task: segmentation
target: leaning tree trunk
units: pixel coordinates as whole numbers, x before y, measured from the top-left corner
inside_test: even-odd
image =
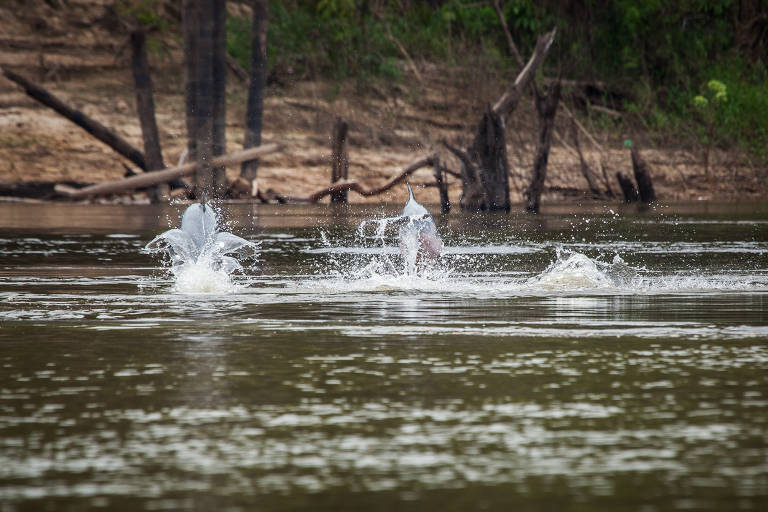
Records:
[[[146,49],[146,32],[142,29],[138,29],[131,32],[132,64],[132,72],[134,80],[138,112],[142,133],[147,171],[153,171],[165,168],[163,160],[155,114],[152,86]],[[149,197],[152,202],[159,202],[168,196],[168,184],[160,184],[149,189]]]
[[[252,5],[253,12],[252,27],[251,64],[250,77],[245,124],[244,149],[260,145],[263,119],[263,104],[266,79],[267,57],[268,0],[253,0]],[[240,176],[252,182],[257,178],[259,160],[253,160],[248,162],[243,162]]]
[[[540,207],[540,200],[544,186],[551,143],[555,117],[560,97],[561,86],[560,79],[553,84],[545,97],[536,96],[536,106],[539,117],[539,138],[535,155],[532,181],[527,193],[526,211],[538,214]]]
[[[548,53],[557,31],[554,30],[538,38],[535,50],[527,63],[507,90],[492,107],[487,109],[480,121],[471,147],[464,151],[445,143],[446,147],[460,159],[462,166],[462,195],[460,201],[462,209],[478,211],[503,210],[508,212],[510,208],[508,174],[508,166],[505,147],[506,139],[503,119],[511,113],[518,105],[525,89],[531,81],[536,71]]]
[[[7,69],[0,67],[0,71],[7,78],[23,87],[27,95],[61,115],[80,127],[95,138],[107,145],[116,152],[132,162],[143,170],[147,169],[145,158],[143,153],[118,135],[99,122],[80,111],[68,106],[58,98],[42,87],[31,82],[25,78]]]

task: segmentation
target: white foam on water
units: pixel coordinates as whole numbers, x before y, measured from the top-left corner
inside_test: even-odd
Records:
[[[208,261],[196,261],[172,267],[172,272],[174,278],[173,290],[178,293],[189,294],[224,294],[236,292],[237,288],[227,271],[214,269]]]
[[[642,295],[698,293],[731,291],[768,292],[768,274],[741,272],[735,273],[709,272],[694,269],[670,274],[658,274],[645,268],[631,267],[617,254],[607,261],[599,257],[593,258],[576,251],[558,248],[550,265],[540,273],[501,271],[486,267],[480,248],[464,248],[459,252],[448,246],[443,257],[426,265],[415,265],[410,261],[403,261],[392,248],[380,247],[354,251],[342,249],[336,253],[329,247],[323,253],[331,256],[330,265],[308,281],[297,283],[294,292],[337,294],[352,292],[390,292],[394,291],[436,293],[448,293],[455,296],[474,297],[502,297],[586,294],[591,295]],[[477,265],[468,271],[466,258],[476,258]],[[525,254],[526,250],[514,250],[508,254]],[[503,252],[495,248],[489,254],[497,255]],[[341,255],[354,256],[353,260],[341,259]],[[530,252],[544,251],[539,246]],[[456,265],[461,257],[461,272]]]

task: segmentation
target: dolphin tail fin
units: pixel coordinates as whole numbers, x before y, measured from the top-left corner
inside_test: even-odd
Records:
[[[410,185],[409,183],[406,183],[407,189],[408,187],[409,195],[409,201],[414,200],[414,196]]]

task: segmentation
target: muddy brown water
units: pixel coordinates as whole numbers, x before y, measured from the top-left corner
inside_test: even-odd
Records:
[[[152,237],[175,224],[183,207],[0,204],[0,510],[502,510],[765,510],[768,505],[768,203],[690,203],[644,209],[601,204],[550,207],[541,214],[478,217],[457,213],[435,218],[445,240],[446,252],[436,266],[414,274],[403,273],[394,240],[356,234],[360,221],[392,215],[397,208],[224,205],[221,210],[230,231],[261,244],[260,257],[216,294],[183,290],[158,258],[140,252]]]

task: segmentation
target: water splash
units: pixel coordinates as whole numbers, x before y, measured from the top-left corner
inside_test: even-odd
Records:
[[[556,252],[556,258],[544,272],[527,280],[526,285],[532,287],[554,290],[618,288],[629,287],[637,276],[636,270],[631,268],[617,253],[611,263],[607,263],[591,258],[579,252],[568,251],[558,248]]]
[[[157,236],[144,247],[143,251],[150,254],[161,254],[166,257],[175,280],[174,290],[181,293],[232,293],[236,288],[232,280],[233,273],[244,271],[238,258],[254,258],[259,245],[228,232],[220,230],[219,215],[209,204],[197,203],[189,206],[183,214],[180,227],[169,230]]]
[[[357,234],[360,239],[365,238],[367,226],[375,226],[373,237],[374,242],[381,247],[385,247],[387,232],[392,228],[398,228],[398,245],[401,261],[401,268],[400,273],[409,276],[422,276],[434,270],[443,249],[443,244],[433,218],[427,209],[415,200],[411,186],[407,184],[409,199],[402,211],[400,216],[363,221],[358,227]],[[386,273],[391,273],[396,267],[389,258],[385,258],[381,261],[374,263],[374,267],[386,266]]]

